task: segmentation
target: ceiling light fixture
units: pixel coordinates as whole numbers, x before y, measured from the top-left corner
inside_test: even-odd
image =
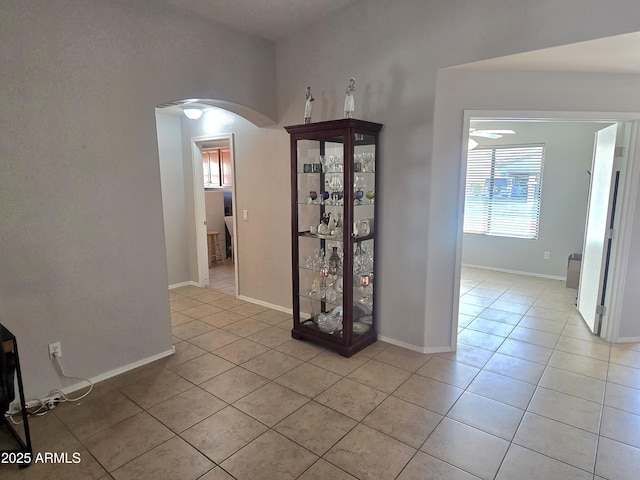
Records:
[[[186,108],[182,110],[186,117],[192,120],[196,120],[200,118],[203,114],[203,110],[199,108]]]

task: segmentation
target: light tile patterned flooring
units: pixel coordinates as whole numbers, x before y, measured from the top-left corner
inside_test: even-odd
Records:
[[[273,480],[394,479],[402,480],[545,479],[637,479],[640,471],[640,344],[610,345],[591,335],[573,309],[575,290],[567,290],[560,282],[464,268],[461,296],[459,347],[457,353],[425,355],[378,342],[348,360],[312,344],[290,339],[290,316],[239,300],[215,290],[185,287],[170,292],[176,355],[103,382],[80,405],[63,404],[44,417],[31,418],[35,448],[39,451],[81,452],[81,465],[35,465],[18,472],[15,467],[0,466],[0,478],[131,479]]]

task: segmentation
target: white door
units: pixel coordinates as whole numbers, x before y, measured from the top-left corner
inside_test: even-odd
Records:
[[[617,125],[612,125],[597,132],[592,166],[586,228],[578,294],[578,310],[593,333],[599,335],[604,304],[603,291],[610,248],[609,243],[609,233],[613,190],[612,185],[617,129]]]

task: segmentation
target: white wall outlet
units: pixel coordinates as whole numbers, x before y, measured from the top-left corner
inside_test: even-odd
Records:
[[[545,260],[549,260],[550,258],[550,252],[546,251],[544,253],[544,258]]]
[[[61,357],[62,355],[60,342],[54,342],[56,343],[49,344],[49,351],[50,359],[54,359],[54,356]]]
[[[243,220],[246,221],[248,220],[248,210],[243,210]]]

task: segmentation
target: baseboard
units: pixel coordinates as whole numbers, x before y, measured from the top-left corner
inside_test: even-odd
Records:
[[[186,282],[182,282],[177,284],[169,285],[169,290],[186,286],[194,286],[198,287],[200,286],[199,283],[192,281],[188,281]]]
[[[104,373],[88,379],[94,384],[119,375],[166,357],[175,353],[175,345],[171,349],[135,362]],[[86,382],[80,382],[60,389],[63,393],[68,394],[86,387],[87,386]]]
[[[288,308],[273,304],[241,295],[239,295],[238,298],[244,301],[262,306],[288,314],[293,314],[292,308]]]
[[[558,276],[542,274],[530,272],[519,271],[487,266],[467,264],[462,264],[462,267],[473,268],[484,270],[493,271],[504,273],[515,274],[524,276],[528,276],[548,279],[566,281],[566,276]]]
[[[381,341],[413,351],[424,354],[443,353],[447,353],[455,351],[449,347],[433,347],[425,348],[410,344],[387,337],[379,335],[376,337]]]
[[[640,343],[640,337],[618,337],[618,339],[612,344],[631,343]]]

